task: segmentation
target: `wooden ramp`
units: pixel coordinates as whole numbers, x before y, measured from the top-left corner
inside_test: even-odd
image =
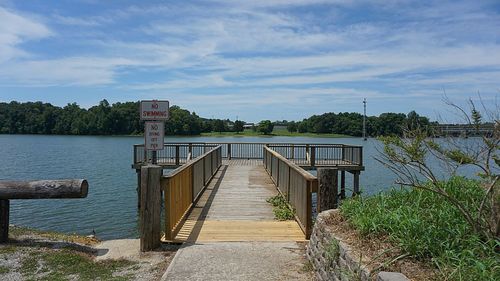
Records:
[[[304,234],[296,221],[276,221],[270,204],[266,202],[266,199],[277,194],[276,188],[262,165],[258,165],[253,161],[241,163],[232,163],[226,161],[220,169],[194,207],[177,236],[175,240],[185,242],[216,242],[259,241],[304,241]]]

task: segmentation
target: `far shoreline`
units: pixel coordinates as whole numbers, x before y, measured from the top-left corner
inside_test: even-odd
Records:
[[[242,137],[240,138],[249,137],[269,138],[276,137],[288,137],[292,138],[297,137],[324,138],[362,138],[360,137],[338,134],[327,134],[305,133],[284,133],[278,132],[270,134],[248,133],[224,132],[221,133],[217,132],[211,132],[209,133],[203,133],[196,135],[170,135],[166,134],[165,137],[188,138],[195,138],[208,137],[212,138],[235,137]],[[58,136],[81,137],[143,137],[143,134],[135,134],[113,135],[89,135],[83,134],[79,135],[73,134],[0,134],[0,136],[14,136],[18,135],[29,136]]]

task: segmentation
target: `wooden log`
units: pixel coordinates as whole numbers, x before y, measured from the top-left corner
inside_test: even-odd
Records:
[[[319,168],[318,171],[319,193],[319,207],[320,205],[319,212],[323,211],[336,208],[337,207],[338,193],[338,170],[329,168]]]
[[[9,224],[9,214],[10,204],[9,200],[3,199],[1,200],[0,201],[0,243],[3,243],[8,242]]]
[[[85,198],[88,193],[88,182],[83,179],[69,179],[67,180],[50,180],[28,181],[0,181],[0,199],[27,199],[72,198]]]
[[[161,238],[160,234],[161,224],[160,218],[161,208],[161,188],[160,184],[162,168],[160,166],[152,165],[148,165],[141,168],[141,177],[140,212],[139,216],[140,220],[140,250],[144,252],[153,250],[159,247]]]

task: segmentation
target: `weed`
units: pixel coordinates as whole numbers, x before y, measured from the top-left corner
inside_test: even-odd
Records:
[[[335,239],[331,239],[331,240],[327,245],[325,249],[325,252],[326,258],[330,265],[337,261],[340,255],[340,249],[339,242]]]
[[[271,197],[266,200],[269,203],[273,206],[273,212],[275,216],[276,219],[281,221],[294,219],[295,215],[295,211],[291,208],[284,198],[279,193],[278,195]]]
[[[118,281],[125,280],[129,280],[131,276],[114,276],[114,273],[122,269],[136,265],[133,262],[125,260],[112,260],[99,262],[95,262],[90,256],[73,250],[62,249],[53,251],[41,251],[33,252],[22,260],[21,265],[21,272],[26,279],[37,280],[68,280],[69,276],[73,276],[79,280],[113,280]]]
[[[17,247],[13,246],[0,246],[0,255],[3,254],[11,254],[17,251],[18,249]]]
[[[0,274],[5,274],[10,272],[10,269],[9,268],[4,266],[0,266]]]
[[[26,257],[21,261],[21,265],[20,272],[24,275],[31,276],[29,275],[34,275],[39,269],[40,263],[39,265],[40,256],[40,252],[32,252]]]
[[[94,280],[98,279],[113,280],[128,280],[124,277],[113,277],[113,273],[117,270],[132,265],[132,262],[124,260],[111,260],[99,262],[94,262],[89,256],[76,252],[68,250],[62,250],[56,252],[44,255],[43,259],[44,259],[48,267],[52,269],[51,276],[53,277],[57,277],[62,274],[63,276],[68,275],[79,275],[80,280]]]
[[[313,264],[309,261],[307,260],[304,264],[301,269],[302,272],[311,272],[315,269],[314,268]]]
[[[41,237],[45,238],[49,240],[60,241],[72,242],[91,245],[99,242],[95,239],[75,234],[67,234],[50,231],[44,231],[18,226],[9,226],[9,232],[10,236],[15,239],[24,236],[34,236]]]

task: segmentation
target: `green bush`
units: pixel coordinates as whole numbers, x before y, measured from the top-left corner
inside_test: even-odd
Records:
[[[496,250],[500,248],[500,241],[492,239],[487,241],[481,240],[472,230],[458,210],[441,196],[430,191],[419,189],[405,190],[401,189],[367,198],[356,198],[344,201],[341,207],[341,213],[363,235],[387,235],[396,246],[406,253],[419,260],[432,263],[438,268],[444,279],[453,280],[500,280],[500,258]],[[455,177],[442,184],[448,193],[472,210],[476,210],[485,192],[478,181],[470,180],[460,177]]]

